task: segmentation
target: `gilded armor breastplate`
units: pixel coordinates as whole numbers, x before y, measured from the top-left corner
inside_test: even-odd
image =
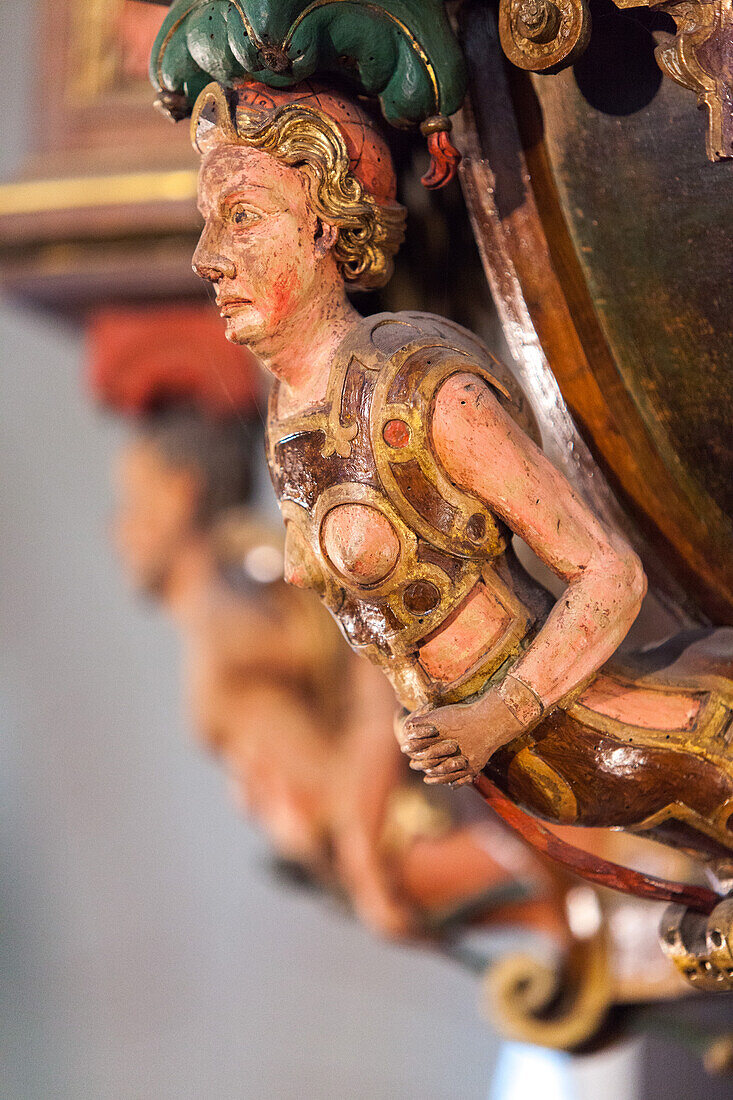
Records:
[[[483,502],[453,485],[437,463],[428,434],[431,405],[439,386],[453,373],[472,371],[487,381],[523,427],[533,428],[524,399],[511,376],[499,378],[487,369],[491,358],[481,343],[460,327],[429,314],[382,314],[362,321],[340,347],[332,366],[325,405],[299,416],[278,419],[278,386],[273,389],[268,420],[268,454],[272,478],[287,527],[287,557],[298,562],[298,583],[316,589],[337,620],[349,642],[383,667],[403,704],[411,709],[427,701],[451,702],[471,695],[515,658],[531,624],[531,614],[492,564],[505,553],[509,533]],[[458,678],[442,681],[426,658],[435,632],[478,593],[498,626],[488,648]],[[362,507],[341,512],[342,517],[359,514],[385,533],[384,552],[373,554],[368,569],[357,570],[329,550],[328,521],[342,505]]]

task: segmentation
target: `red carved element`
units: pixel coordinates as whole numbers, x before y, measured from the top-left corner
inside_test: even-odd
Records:
[[[511,801],[485,775],[481,774],[474,780],[474,786],[486,802],[502,820],[520,835],[526,843],[569,871],[591,882],[638,897],[684,905],[697,912],[709,914],[721,900],[720,896],[707,888],[663,880],[619,865],[568,844]]]
[[[141,309],[107,309],[95,314],[89,332],[90,347],[88,383],[96,401],[124,414],[138,415],[165,401],[195,404],[217,418],[254,410],[260,388],[255,357],[247,351],[231,344],[225,338],[218,319],[206,306]]]
[[[405,447],[410,443],[411,434],[409,426],[404,420],[394,419],[389,421],[384,425],[383,432],[383,437],[386,443],[391,447],[395,449],[400,449]]]
[[[428,149],[431,159],[431,164],[429,170],[421,179],[422,184],[429,189],[438,189],[449,183],[454,177],[461,160],[461,154],[452,142],[449,133],[445,130],[429,133],[427,139]]]

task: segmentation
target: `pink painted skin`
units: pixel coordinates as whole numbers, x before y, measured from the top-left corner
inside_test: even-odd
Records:
[[[646,588],[642,564],[624,540],[604,528],[535,445],[507,415],[481,380],[469,373],[450,376],[437,393],[431,428],[436,455],[453,483],[481,498],[568,586],[514,670],[547,707],[553,706],[589,680],[617,649],[638,614]],[[333,353],[359,317],[347,300],[344,282],[332,253],[338,230],[319,221],[309,205],[306,178],[263,152],[227,143],[218,130],[205,143],[199,190],[200,208],[206,223],[194,259],[194,270],[213,283],[230,340],[247,345],[281,382],[279,415],[304,413],[324,400]],[[493,689],[472,703],[416,710],[399,725],[398,738],[413,767],[425,773],[427,782],[470,783],[495,751],[525,729]],[[481,608],[467,608],[450,623],[451,646],[433,646],[436,679],[443,659],[455,661],[455,639],[473,653],[488,649],[497,632],[499,612],[487,600]],[[360,523],[358,530],[345,517],[333,520],[331,558],[340,553],[352,572],[361,568],[366,575],[384,555],[384,532]],[[292,544],[286,548],[286,577],[303,585],[313,583]],[[629,695],[623,705],[625,719],[634,722],[634,698]]]
[[[637,616],[647,587],[641,561],[624,540],[605,529],[536,446],[505,413],[484,382],[469,373],[450,376],[436,396],[431,432],[437,456],[452,482],[481,498],[567,585],[540,632],[512,670],[549,708],[563,699],[594,674],[613,655]],[[492,689],[471,703],[424,709],[407,717],[399,737],[412,762],[433,781],[470,782],[496,750],[523,732],[521,724]],[[635,721],[633,695],[627,695],[623,718]]]
[[[347,299],[344,283],[332,252],[338,230],[318,219],[309,205],[304,176],[262,152],[224,142],[216,134],[203,144],[204,152],[199,185],[199,209],[206,222],[192,262],[195,272],[215,286],[217,304],[225,321],[227,339],[248,346],[268,370],[281,380],[280,414],[289,416],[324,399],[332,356],[344,336],[359,317]]]

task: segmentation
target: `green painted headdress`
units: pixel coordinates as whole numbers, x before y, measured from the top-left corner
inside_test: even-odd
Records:
[[[213,80],[230,87],[234,82],[248,77],[277,88],[288,87],[315,75],[323,79],[331,75],[346,79],[357,92],[378,97],[385,118],[398,128],[419,124],[427,136],[434,164],[424,181],[428,186],[440,186],[453,176],[459,158],[448,138],[450,116],[461,106],[467,82],[462,54],[448,22],[441,0],[175,0],[153,45],[150,72],[161,106],[178,119],[190,113],[198,94]]]

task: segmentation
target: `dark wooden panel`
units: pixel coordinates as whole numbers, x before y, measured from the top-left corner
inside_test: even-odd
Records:
[[[725,425],[730,423],[731,361],[729,277],[725,275],[725,239],[730,237],[730,203],[722,194],[733,164],[710,164],[705,158],[701,118],[690,109],[688,94],[667,81],[653,80],[646,107],[639,98],[626,103],[628,113],[611,115],[608,102],[590,103],[591,91],[573,72],[533,79],[513,72],[509,89],[490,8],[476,0],[463,9],[463,34],[471,71],[472,131],[477,148],[464,173],[477,230],[493,237],[483,256],[499,295],[517,292],[519,305],[528,315],[514,348],[537,339],[580,429],[616,491],[644,532],[648,544],[647,565],[664,560],[700,609],[717,622],[733,622],[733,525],[721,506],[733,472]],[[624,64],[617,56],[616,86],[626,89]],[[509,312],[515,328],[520,323],[516,301]],[[498,265],[492,258],[498,243],[504,252]]]

